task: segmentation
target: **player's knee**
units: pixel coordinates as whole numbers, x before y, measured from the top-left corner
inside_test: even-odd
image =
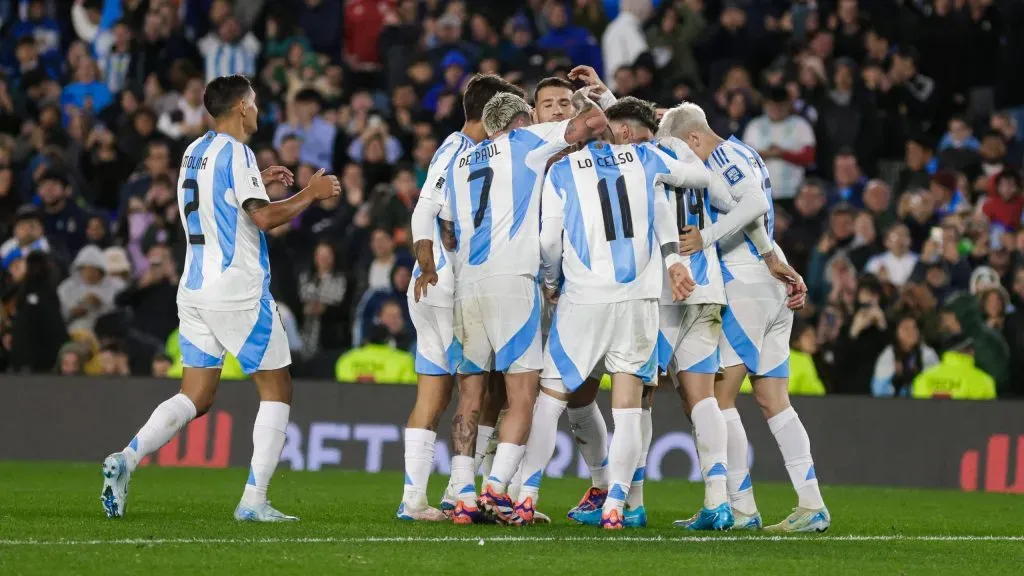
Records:
[[[787,386],[788,382],[784,380],[773,378],[761,378],[752,380],[753,394],[755,400],[761,409],[767,419],[781,412],[790,406]]]
[[[211,394],[203,394],[187,395],[196,408],[196,418],[203,416],[211,409],[214,401],[214,396]]]

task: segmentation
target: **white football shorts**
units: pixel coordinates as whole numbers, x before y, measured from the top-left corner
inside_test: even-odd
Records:
[[[575,304],[563,298],[556,307],[544,356],[545,364],[541,377],[543,386],[559,392],[569,392],[577,390],[588,375],[598,378],[603,374],[627,373],[637,376],[646,384],[657,386],[655,346],[658,334],[658,299],[635,300],[598,304]],[[555,390],[559,378],[563,388]]]
[[[784,378],[789,376],[789,341],[795,315],[787,306],[787,286],[778,282],[743,283],[737,277],[726,284],[728,305],[722,316],[722,335],[720,342],[722,365],[726,367],[744,364],[750,373],[759,376]]]
[[[533,276],[500,275],[457,286],[454,313],[455,338],[462,344],[462,357],[457,370],[459,374],[475,374],[492,371],[515,373],[542,370],[543,358],[540,332],[542,300],[538,286]]]
[[[179,306],[179,336],[183,367],[196,368],[218,368],[222,366],[225,351],[230,352],[239,362],[246,374],[283,368],[291,365],[291,356],[287,338],[276,304],[273,299],[262,299],[256,307],[250,310],[234,311],[215,311],[186,306]]]
[[[660,329],[658,343],[658,362],[660,370],[674,377],[680,372],[689,372],[705,374],[713,374],[718,372],[720,367],[719,346],[722,329],[722,306],[718,304],[696,304],[692,305],[660,305]]]
[[[434,306],[422,300],[417,303],[411,296],[408,300],[411,319],[416,330],[416,342],[415,369],[417,374],[431,376],[453,375],[461,357],[461,344],[454,338],[453,327],[453,308]]]

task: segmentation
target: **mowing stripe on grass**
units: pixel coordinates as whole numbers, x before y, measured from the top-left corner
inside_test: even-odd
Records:
[[[911,536],[893,535],[851,535],[829,536],[820,535],[790,536],[759,536],[684,536],[680,537],[644,536],[575,536],[559,537],[510,535],[489,537],[375,537],[343,538],[201,538],[78,540],[58,540],[10,539],[0,540],[0,546],[82,546],[105,545],[238,545],[261,544],[364,544],[387,543],[462,543],[467,544],[500,543],[587,542],[660,543],[749,542],[806,542],[810,541],[845,542],[1024,542],[1024,536],[982,536],[930,535]]]

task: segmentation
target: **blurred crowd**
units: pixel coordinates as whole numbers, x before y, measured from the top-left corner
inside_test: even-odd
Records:
[[[258,84],[260,131],[251,143],[260,166],[287,165],[296,175],[294,187],[269,186],[271,199],[287,198],[321,167],[339,175],[344,193],[268,234],[273,286],[300,376],[409,381],[415,338],[405,293],[412,276],[409,218],[438,142],[464,123],[459,90],[474,72],[497,73],[531,91],[541,77],[566,75],[575,63],[594,66],[617,95],[633,95],[668,107],[685,99],[703,105],[716,132],[742,138],[766,158],[776,199],[776,239],[809,286],[811,298],[793,333],[794,362],[814,375],[813,392],[909,396],[916,376],[927,370],[979,370],[991,377],[1000,396],[1024,395],[1024,193],[1020,169],[1024,160],[1024,76],[1015,73],[1024,57],[1024,3],[1012,0],[291,0],[0,0],[0,257],[3,266],[0,365],[10,372],[173,375],[180,371],[175,297],[185,246],[175,194],[181,149],[212,126],[201,104],[204,82],[223,74],[246,73]],[[935,378],[934,395],[958,395]]]

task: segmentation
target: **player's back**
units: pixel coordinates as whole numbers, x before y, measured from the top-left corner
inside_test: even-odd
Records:
[[[233,137],[211,131],[190,144],[185,152],[180,169],[177,192],[180,219],[187,237],[187,247],[184,276],[179,283],[178,304],[208,310],[246,310],[257,306],[260,298],[269,298],[270,267],[266,241],[262,232],[243,211],[242,205],[248,198],[269,201],[252,151]]]
[[[669,283],[665,282],[661,294],[661,304],[667,305],[726,304],[726,299],[717,245],[713,244],[701,251],[682,258],[695,284],[694,292],[684,301],[674,301]],[[665,186],[664,191],[675,214],[677,230],[681,233],[686,226],[693,226],[702,231],[713,223],[715,215],[707,188],[678,188]],[[666,147],[656,146],[657,150],[675,158],[675,153]],[[693,156],[688,160],[700,162],[694,153],[687,151]],[[658,166],[659,170],[667,171],[668,167]]]
[[[419,200],[429,199],[443,206],[448,189],[447,182],[449,169],[458,157],[475,145],[471,139],[459,130],[449,135],[436,151],[430,163],[426,180],[420,194]],[[437,284],[420,300],[432,305],[451,307],[454,290],[454,275],[441,239],[439,222],[436,222],[433,240],[433,256],[438,279]],[[417,261],[413,270],[413,278],[419,278],[421,271]],[[408,294],[412,295],[415,288],[414,283],[410,283]]]
[[[562,204],[565,236],[562,265],[565,280],[565,296],[575,303],[602,303],[657,298],[661,292],[663,269],[654,231],[655,189],[656,163],[650,155],[658,153],[646,146],[614,145],[603,142],[592,142],[579,151],[574,152],[553,165],[549,175],[551,182],[545,193],[545,203]]]
[[[453,221],[457,243],[455,254],[457,284],[467,283],[498,275],[515,275],[536,276],[540,263],[539,236],[540,189],[543,182],[543,171],[549,159],[568,145],[564,138],[567,121],[555,123],[546,123],[515,129],[494,139],[485,140],[458,157],[449,169],[447,205],[441,216]]]
[[[712,153],[707,162],[708,167],[719,175],[734,195],[739,189],[746,193],[760,193],[767,197],[769,208],[764,217],[764,224],[770,239],[774,233],[774,213],[771,183],[767,168],[763,160],[757,152],[733,136],[721,143]],[[747,273],[760,272],[765,276],[770,277],[754,244],[742,231],[718,241],[718,248],[724,274],[728,279],[737,270]],[[710,214],[713,220],[717,219],[717,212],[713,209]]]

